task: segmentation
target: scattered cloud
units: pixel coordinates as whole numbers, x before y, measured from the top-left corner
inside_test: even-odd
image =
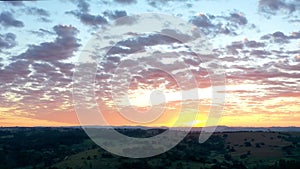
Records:
[[[94,26],[103,25],[108,23],[107,19],[104,16],[100,15],[94,15],[89,13],[89,4],[84,0],[78,0],[76,1],[72,1],[77,4],[78,9],[76,10],[66,12],[66,14],[70,14],[76,16],[82,23],[87,25]]]
[[[52,29],[56,32],[57,36],[57,37],[54,42],[46,42],[42,43],[39,45],[30,45],[30,46],[27,50],[27,51],[13,58],[16,59],[23,59],[34,60],[51,61],[62,60],[70,58],[80,45],[78,43],[76,37],[76,33],[77,35],[78,31],[75,27],[71,26],[57,25]]]
[[[219,34],[233,35],[234,36],[238,34],[236,31],[243,28],[245,26],[249,24],[247,18],[242,13],[238,12],[233,12],[226,16],[222,16],[207,14],[203,14],[201,13],[196,16],[195,16],[190,19],[190,22],[200,28],[203,32],[207,34],[211,34],[215,36]]]
[[[55,33],[45,29],[39,28],[41,29],[28,31],[31,33],[37,35],[37,36],[42,37],[46,35],[55,35]]]
[[[295,61],[300,62],[300,55],[297,55],[294,57]]]
[[[166,6],[168,4],[170,3],[168,2],[174,2],[178,3],[183,2],[185,1],[177,0],[147,0],[148,4],[153,7],[158,8],[160,8]]]
[[[47,11],[43,9],[34,7],[28,7],[30,8],[25,8],[24,10],[26,14],[33,15],[48,17],[50,16],[50,13]]]
[[[242,14],[240,13],[232,13],[229,15],[231,16],[226,18],[230,20],[234,23],[237,23],[239,25],[246,25],[248,22],[247,18]]]
[[[300,39],[300,32],[292,32],[291,35],[286,35],[282,32],[278,31],[271,34],[268,34],[261,37],[262,40],[269,40],[269,42],[274,43],[281,43],[279,44],[289,43],[291,39],[292,40],[295,39]]]
[[[22,6],[25,4],[21,1],[4,1],[4,2],[9,4],[13,6]]]
[[[105,16],[112,20],[118,19],[118,18],[122,17],[127,16],[127,15],[126,11],[121,10],[123,11],[121,11],[117,10],[115,11],[111,12],[113,11],[106,11],[103,13],[104,15]]]
[[[138,2],[135,0],[113,0],[116,2],[122,4],[134,4]]]
[[[0,53],[2,49],[8,49],[13,47],[16,46],[17,42],[16,41],[16,35],[12,33],[8,33],[4,34],[0,34]]]
[[[89,12],[89,4],[84,0],[77,0],[77,6],[80,12],[81,11],[83,13],[85,13]]]
[[[244,42],[246,46],[250,48],[254,48],[265,47],[266,45],[266,44],[262,42],[258,42],[253,40],[248,41],[250,40],[246,39],[245,38]]]
[[[4,11],[6,12],[2,12],[0,15],[0,24],[5,27],[24,27],[24,25],[22,21],[16,20],[10,12]]]
[[[95,81],[96,87],[95,91],[97,100],[99,104],[112,103],[111,86],[120,87],[124,79],[112,81],[117,70],[125,76],[132,75],[129,92],[137,93],[147,89],[151,90],[159,88],[164,91],[179,91],[179,86],[172,76],[158,69],[159,67],[172,73],[181,82],[193,76],[196,80],[199,88],[206,88],[211,86],[208,70],[213,70],[220,65],[225,67],[229,90],[227,103],[225,109],[226,115],[246,115],[251,113],[267,115],[293,114],[296,110],[290,110],[291,106],[300,105],[299,95],[300,87],[300,50],[294,47],[299,47],[300,32],[296,25],[300,23],[297,15],[300,9],[300,0],[258,0],[258,9],[259,13],[255,13],[257,6],[250,6],[252,12],[243,13],[234,9],[239,9],[239,4],[233,8],[218,7],[209,11],[204,9],[201,11],[190,1],[184,4],[179,0],[147,0],[143,2],[132,0],[95,1],[87,0],[71,0],[75,9],[68,8],[67,12],[49,8],[43,5],[39,6],[38,2],[28,5],[25,1],[7,1],[3,3],[7,11],[0,11],[0,23],[2,32],[0,34],[0,106],[2,114],[10,114],[12,118],[19,116],[23,119],[43,119],[67,122],[70,115],[76,122],[76,115],[72,109],[72,77],[75,65],[71,61],[83,47],[79,38],[85,41],[87,34],[70,25],[60,25],[61,21],[71,25],[79,24],[78,28],[91,28],[105,27],[118,18],[128,16],[124,19],[118,20],[116,26],[131,25],[138,22],[138,17],[131,16],[132,13],[160,11],[169,11],[175,16],[182,17],[194,25],[193,30],[202,30],[210,40],[217,42],[211,54],[203,55],[198,55],[194,53],[186,46],[177,40],[163,35],[164,33],[178,36],[189,41],[196,37],[169,29],[151,34],[137,34],[133,29],[125,36],[131,38],[120,40],[114,47],[107,45],[104,49],[110,49],[99,63]],[[269,16],[261,19],[269,21],[271,15],[284,14],[285,19],[278,17],[278,25],[265,25],[260,27],[263,22],[254,20],[262,15]],[[30,15],[30,19],[38,17],[38,21],[43,21],[43,28],[33,24],[35,22],[22,19]],[[134,9],[131,5],[142,5],[146,5],[144,9]],[[104,7],[95,12],[93,5],[100,5]],[[186,84],[183,88],[188,89],[192,88],[191,84]],[[184,72],[186,65],[189,69],[191,74]],[[23,28],[16,31],[11,31],[12,28]],[[279,102],[268,103],[278,98]],[[111,34],[104,38],[109,38],[115,36]],[[280,105],[280,101],[284,101],[285,105]],[[17,17],[20,12],[25,15]],[[181,9],[188,11],[182,14]],[[198,11],[204,13],[195,15]],[[72,16],[76,19],[67,19]],[[56,17],[67,17],[62,19]],[[107,112],[113,113],[111,109]],[[257,32],[256,28],[262,31]]]
[[[102,16],[100,15],[93,15],[86,13],[81,13],[73,11],[69,12],[66,13],[71,14],[72,14],[78,18],[83,24],[92,25],[90,26],[94,26],[106,24],[109,22]]]
[[[285,12],[289,14],[290,14],[296,11],[300,8],[300,2],[296,0],[291,1],[285,0],[260,0],[259,3],[259,11],[265,13],[273,15],[277,14],[279,12]]]

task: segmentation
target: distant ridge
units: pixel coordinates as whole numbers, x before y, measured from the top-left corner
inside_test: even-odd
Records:
[[[36,128],[34,129],[43,128],[85,128],[106,129],[113,128],[116,129],[138,129],[143,130],[156,129],[160,129],[181,130],[185,130],[188,128],[186,127],[171,127],[171,128],[163,126],[162,127],[158,127],[138,126],[100,126],[93,125],[89,126],[60,126],[56,127],[46,126],[24,127],[19,126],[13,127],[0,127],[0,130],[15,129]],[[252,132],[250,131],[256,132],[260,131],[265,132],[300,132],[300,127],[291,126],[289,127],[239,127],[235,127],[221,126],[217,126],[215,130],[215,132]],[[198,132],[202,131],[203,127],[194,127],[190,130],[193,132]],[[215,128],[215,126],[210,126],[208,127],[204,127],[207,128]]]
[[[237,132],[246,131],[251,132],[251,131],[255,132],[255,131],[272,132],[300,132],[300,127],[296,127],[292,126],[288,127],[235,127],[221,126],[217,126],[215,132]],[[198,127],[200,128],[193,128],[192,131],[201,131],[202,129],[202,127]],[[206,127],[209,128],[211,127]]]

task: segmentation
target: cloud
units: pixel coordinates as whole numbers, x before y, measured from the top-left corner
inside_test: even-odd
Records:
[[[232,42],[231,45],[227,45],[227,48],[230,49],[235,49],[233,50],[239,49],[243,49],[244,47],[244,43],[242,41],[238,41],[236,42]]]
[[[0,24],[1,24],[5,27],[24,27],[24,25],[22,21],[16,20],[10,12],[2,12],[0,15]]]
[[[39,21],[46,22],[50,22],[50,13],[47,11],[41,8],[32,7],[28,7],[23,9],[22,8],[22,12],[28,15],[30,15],[37,16]]]
[[[16,41],[16,35],[12,33],[8,33],[4,34],[0,34],[0,53],[2,49],[8,49],[13,47],[16,46],[17,42]]]
[[[135,0],[115,0],[113,1],[121,4],[134,4],[138,2]]]
[[[258,57],[262,57],[263,58],[268,56],[272,54],[268,51],[264,50],[252,50],[250,53],[250,55]]]
[[[236,31],[249,24],[247,19],[242,13],[238,12],[233,12],[226,16],[221,16],[206,14],[198,14],[198,15],[191,18],[190,22],[200,28],[204,33],[209,34],[216,36],[217,34],[221,34],[232,35],[234,36],[238,34]]]
[[[274,15],[278,12],[280,11],[282,12],[286,12],[290,14],[294,12],[299,9],[300,5],[299,1],[295,1],[279,0],[260,0],[259,3],[259,11],[264,13]]]
[[[195,25],[199,27],[208,28],[214,27],[215,25],[214,26],[210,20],[209,16],[202,14],[197,15],[199,16],[194,16],[191,20],[191,22]]]
[[[66,14],[70,14],[76,16],[82,23],[87,25],[94,26],[103,25],[108,23],[107,19],[103,16],[99,15],[93,15],[89,13],[89,5],[86,1],[82,0],[73,1],[77,6],[78,9],[76,10],[65,12]]]
[[[4,2],[14,6],[23,6],[24,5],[22,1],[4,1]]]
[[[181,0],[147,0],[148,4],[153,7],[156,8],[162,9],[161,8],[162,6],[166,6],[170,3],[168,2],[177,2],[175,3],[185,2]]]
[[[87,25],[94,26],[104,25],[108,23],[108,20],[113,20],[117,19],[121,17],[127,16],[127,12],[123,10],[107,11],[109,10],[104,11],[103,14],[103,15],[96,14],[98,15],[91,14],[89,10],[89,5],[86,1],[82,0],[73,1],[77,6],[78,9],[76,10],[66,12],[66,14],[70,14],[75,16],[83,23]],[[128,1],[124,1],[125,4]],[[120,2],[118,3],[122,3],[124,2]]]
[[[32,7],[24,9],[25,13],[30,15],[34,15],[48,17],[50,16],[49,12],[43,9],[34,7]]]
[[[300,39],[300,31],[296,32],[292,32],[290,36],[288,37],[291,39]]]
[[[265,35],[260,38],[263,40],[271,40],[272,42],[279,43],[289,43],[289,39],[288,36],[287,36],[283,33],[279,31],[276,32],[272,34]]]
[[[296,62],[300,62],[300,55],[296,55],[294,58]]]
[[[92,15],[87,13],[83,13],[72,11],[71,12],[67,12],[68,14],[72,14],[78,18],[82,23],[92,26],[94,26],[106,24],[109,22],[102,16],[100,15]]]
[[[2,70],[0,71],[1,79],[2,82],[6,82],[3,84],[7,84],[13,83],[16,78],[17,77],[21,78],[26,78],[30,72],[28,69],[29,64],[30,66],[30,61],[24,60],[19,60],[11,63]]]
[[[76,51],[79,46],[80,46],[77,41],[76,36],[78,32],[78,31],[75,27],[71,26],[58,25],[53,28],[57,35],[57,37],[54,42],[46,42],[42,43],[39,45],[31,45],[27,51],[13,58],[16,59],[20,59],[37,60],[50,61],[63,60],[68,58],[72,56],[74,51]]]
[[[268,34],[261,37],[262,40],[268,40],[273,43],[279,43],[281,44],[288,43],[291,41],[289,40],[300,39],[300,31],[298,32],[292,32],[291,35],[286,35],[282,32],[278,31],[271,34]]]
[[[250,49],[257,48],[262,48],[266,46],[266,44],[262,42],[258,42],[254,40],[243,39],[245,40],[241,41],[235,41],[231,43],[232,44],[226,46],[227,52],[230,54],[239,54],[239,52],[245,52],[245,50],[244,50],[246,47]],[[257,54],[258,50],[253,50],[250,52],[254,52],[251,54]]]
[[[10,59],[11,63],[1,69],[0,70],[0,78],[1,82],[0,98],[2,101],[0,104],[1,107],[15,107],[15,111],[7,113],[14,113],[18,111],[25,113],[25,112],[29,112],[33,115],[45,116],[45,112],[40,112],[41,108],[52,110],[51,113],[58,113],[66,111],[71,111],[71,98],[72,96],[71,91],[72,73],[74,66],[72,63],[66,63],[64,60],[72,57],[74,52],[78,49],[79,45],[76,37],[78,30],[72,26],[58,25],[53,27],[53,31],[56,33],[57,37],[53,42],[45,42],[38,45],[32,45],[23,53]]]
[[[97,92],[98,96],[101,96],[100,100],[111,102],[111,97],[110,93],[113,87],[120,93],[124,92],[119,89],[122,85],[125,78],[121,75],[119,80],[111,80],[115,75],[120,73],[125,75],[132,76],[131,80],[130,89],[131,91],[141,89],[152,89],[160,86],[168,90],[179,90],[178,82],[183,82],[190,78],[194,77],[197,81],[196,84],[186,83],[181,86],[185,89],[190,89],[196,86],[203,88],[211,86],[211,84],[207,73],[201,64],[201,57],[192,52],[188,51],[187,47],[179,41],[173,38],[163,35],[164,33],[175,35],[181,37],[187,41],[199,38],[198,36],[194,36],[192,34],[187,34],[170,29],[162,29],[161,32],[147,35],[135,35],[133,32],[133,37],[121,41],[111,48],[107,47],[109,50],[104,59],[103,57],[98,67],[98,71],[96,77],[96,88],[95,92]],[[170,74],[160,70],[161,69],[173,74],[176,77],[177,83]],[[159,48],[160,48],[174,51],[166,51],[160,52]],[[212,60],[212,56],[203,56],[210,59],[204,59],[206,60]],[[187,68],[191,70],[189,75],[186,71]]]
[[[89,10],[89,4],[84,0],[78,0],[77,2],[77,6],[80,11],[84,13],[87,13]]]
[[[180,43],[179,41],[173,38],[160,34],[151,34],[153,35],[143,36],[139,36],[139,37],[134,39],[130,39],[124,40],[120,42],[116,45],[111,48],[108,53],[109,55],[116,54],[128,54],[144,50],[146,46],[152,46],[162,44],[170,44],[175,42],[179,42]]]
[[[253,69],[249,69],[246,71],[240,72],[236,72],[228,76],[227,77],[227,78],[236,80],[241,81],[247,80],[255,82],[255,81],[257,82],[259,80],[267,81],[267,82],[272,80],[269,79],[274,78],[280,78],[295,79],[299,79],[300,77],[300,75],[298,71],[297,73],[291,72],[287,73],[287,72],[277,69],[269,67],[269,68],[264,67],[266,66],[260,66],[260,67]],[[278,84],[282,85],[282,82],[277,80]]]
[[[45,29],[40,28],[39,30],[34,30],[28,31],[31,33],[36,35],[40,37],[42,37],[46,35],[55,35],[55,33]]]
[[[238,24],[241,25],[246,25],[248,22],[247,18],[240,13],[232,13],[231,12],[230,17],[226,17],[233,22]]]
[[[102,14],[104,14],[105,17],[106,15],[109,19],[113,20],[117,19],[121,17],[127,16],[127,15],[126,11],[121,10],[117,10],[113,12],[111,11],[106,11]]]
[[[248,39],[243,40],[246,42],[244,42],[246,46],[250,48],[255,48],[264,47],[267,45],[265,43],[261,42],[259,42],[252,40],[249,41]]]

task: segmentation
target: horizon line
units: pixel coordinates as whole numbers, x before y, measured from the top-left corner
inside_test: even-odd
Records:
[[[91,125],[87,125],[83,126],[79,125],[61,126],[21,126],[15,125],[17,126],[0,126],[0,128],[35,128],[42,127],[47,128],[45,127],[60,128],[85,127],[96,127],[111,128],[120,127],[127,128],[125,127],[132,128],[197,128],[214,127],[219,127],[236,128],[300,128],[300,126],[267,126],[269,127],[263,126],[228,126],[224,125],[210,126],[174,126],[170,127],[166,126],[132,126],[128,125],[116,126],[109,126]]]

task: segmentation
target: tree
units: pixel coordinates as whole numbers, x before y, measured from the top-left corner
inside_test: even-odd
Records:
[[[251,147],[253,145],[249,142],[244,142],[245,147]]]

